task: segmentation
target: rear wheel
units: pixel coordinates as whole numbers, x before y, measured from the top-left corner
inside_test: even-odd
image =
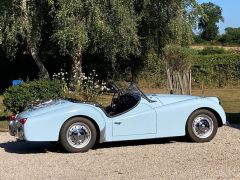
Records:
[[[187,122],[186,131],[187,129],[187,135],[192,141],[197,142],[207,142],[213,139],[217,132],[218,127],[218,123],[216,118],[214,115],[214,114],[207,110],[201,109],[203,110],[198,110],[192,113]]]
[[[85,152],[92,148],[96,141],[96,135],[97,137],[96,129],[94,125],[91,121],[86,118],[80,117],[75,117],[65,122],[60,132],[60,140],[63,147],[66,151],[73,153],[81,152]]]

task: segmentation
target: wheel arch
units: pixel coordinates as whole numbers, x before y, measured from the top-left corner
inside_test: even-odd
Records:
[[[192,112],[190,116],[189,115],[188,119],[192,114],[193,113],[199,110],[207,110],[214,114],[214,115],[216,118],[218,123],[218,127],[222,127],[223,126],[223,122],[221,117],[219,113],[213,109],[208,107],[203,107],[199,108]]]
[[[88,116],[84,115],[74,115],[76,116],[72,116],[66,120],[65,121],[62,125],[61,128],[62,130],[62,128],[66,122],[73,118],[80,117],[85,118],[92,122],[94,125],[96,129],[97,133],[97,137],[96,142],[99,142],[101,139],[101,132],[99,126],[96,121],[92,118]],[[59,132],[59,138],[60,136],[61,129]]]

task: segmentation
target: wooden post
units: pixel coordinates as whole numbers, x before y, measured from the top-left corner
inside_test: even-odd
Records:
[[[172,92],[173,90],[173,85],[170,71],[167,67],[167,74],[168,82],[170,90],[169,92]]]
[[[184,87],[183,86],[182,79],[178,71],[177,75],[179,80],[179,82],[181,89],[181,93],[184,94],[185,94]]]

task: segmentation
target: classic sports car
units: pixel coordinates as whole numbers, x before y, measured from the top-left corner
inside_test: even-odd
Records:
[[[74,100],[54,100],[40,104],[25,111],[12,118],[9,124],[9,133],[21,140],[30,141],[59,141],[64,148],[69,152],[86,152],[97,142],[103,143],[104,142],[144,139],[179,136],[183,136],[187,135],[192,142],[207,142],[213,139],[216,133],[218,128],[226,124],[226,118],[225,113],[217,97],[200,97],[183,95],[157,94],[144,94],[136,85],[132,84],[125,91],[112,84],[116,92],[113,96],[111,104],[107,107],[103,107],[99,104],[94,102],[81,102]]]

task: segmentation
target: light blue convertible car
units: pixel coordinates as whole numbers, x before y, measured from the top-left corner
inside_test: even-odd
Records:
[[[54,100],[37,105],[19,114],[9,122],[9,133],[21,140],[30,141],[53,141],[60,142],[63,147],[69,152],[86,152],[97,142],[104,143],[102,142],[121,141],[143,139],[148,139],[166,137],[183,136],[187,135],[192,142],[207,142],[213,139],[216,133],[218,128],[226,124],[226,118],[225,113],[217,97],[201,97],[182,95],[160,94],[144,94],[136,85],[132,84],[127,90],[123,90],[114,85],[113,86],[116,92],[113,97],[110,105],[103,108],[100,104],[93,102],[81,102],[74,100]]]

